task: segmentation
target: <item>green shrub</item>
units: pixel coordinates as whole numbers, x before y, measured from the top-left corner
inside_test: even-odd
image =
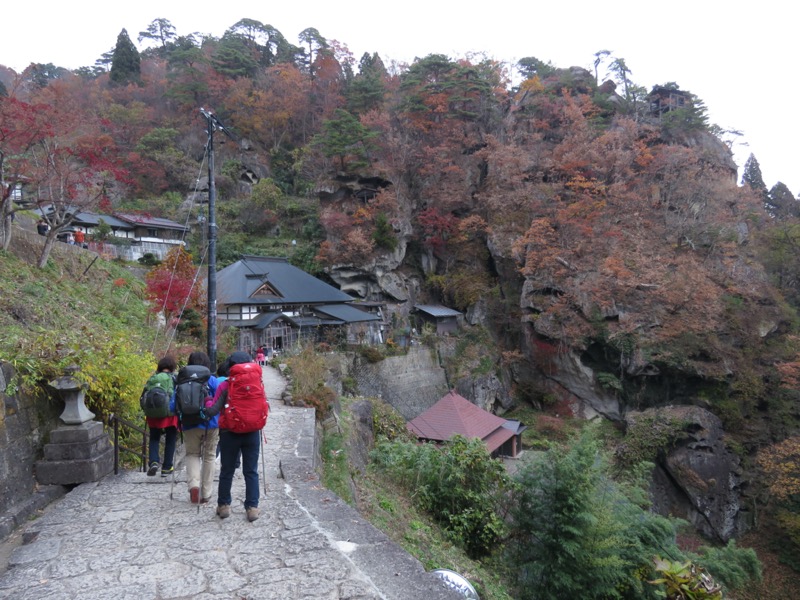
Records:
[[[365,345],[358,346],[358,351],[368,362],[372,363],[376,363],[382,361],[384,357],[383,353],[377,347]]]
[[[109,414],[114,413],[123,418],[136,422],[142,419],[139,400],[143,387],[149,375],[154,371],[157,362],[153,356],[148,353],[144,353],[130,342],[128,338],[121,333],[105,339],[94,339],[92,344],[83,344],[79,351],[79,364],[82,370],[76,375],[85,380],[89,386],[86,395],[86,406],[100,418],[105,419]]]
[[[375,243],[377,247],[392,251],[397,247],[398,241],[393,229],[387,217],[384,213],[378,213],[375,218],[375,229],[372,235],[372,239]]]
[[[295,397],[300,397],[310,396],[315,393],[320,385],[324,385],[326,370],[324,359],[314,351],[313,347],[309,345],[302,348],[300,352],[286,359],[286,363],[292,375],[292,392]]]
[[[659,453],[670,449],[684,434],[684,422],[677,418],[669,416],[659,412],[655,412],[637,418],[629,427],[623,440],[617,447],[615,453],[615,461],[619,471],[623,473],[640,462],[655,462]]]
[[[618,377],[613,374],[604,372],[597,372],[596,378],[601,387],[604,389],[622,393],[623,389],[622,383]]]
[[[384,438],[389,441],[399,440],[411,442],[416,440],[415,436],[407,429],[405,418],[401,415],[389,404],[382,400],[372,398],[371,402],[373,410],[373,430],[376,439]]]
[[[752,582],[760,582],[762,578],[762,566],[753,548],[738,548],[734,540],[730,540],[726,546],[718,548],[708,547],[701,548],[701,555],[695,558],[695,562],[711,573],[717,581],[721,582],[728,590],[742,589],[746,585]]]
[[[153,253],[146,253],[138,259],[139,263],[146,266],[156,266],[161,264],[161,260]]]
[[[415,500],[421,509],[427,512],[442,525],[455,542],[463,547],[471,557],[488,555],[505,532],[505,524],[498,509],[503,494],[508,488],[509,482],[502,463],[490,457],[483,442],[478,439],[469,439],[456,435],[441,447],[430,444],[417,444],[405,442],[380,442],[372,454],[375,467],[396,476],[409,489],[415,490]]]

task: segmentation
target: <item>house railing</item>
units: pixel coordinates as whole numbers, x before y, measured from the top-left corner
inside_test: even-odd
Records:
[[[119,417],[112,413],[108,418],[108,426],[113,428],[114,461],[114,471],[115,475],[119,473],[119,453],[122,451],[138,456],[141,461],[141,472],[146,471],[147,467],[148,435],[148,431],[126,420]],[[120,444],[120,427],[140,433],[142,437],[141,448],[135,449]]]

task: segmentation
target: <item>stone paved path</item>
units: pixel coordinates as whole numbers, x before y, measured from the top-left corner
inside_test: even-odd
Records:
[[[184,468],[179,468],[171,499],[171,481],[131,471],[76,487],[38,519],[25,526],[22,535],[25,543],[12,551],[7,572],[0,574],[0,597],[21,600],[153,600],[190,598],[198,600],[387,599],[432,600],[464,597],[444,587],[441,582],[332,493],[322,488],[314,471],[314,410],[284,406],[280,399],[285,382],[276,369],[265,367],[265,384],[272,406],[265,431],[265,461],[267,493],[261,480],[261,519],[249,524],[243,509],[244,483],[240,469],[234,478],[232,516],[224,521],[215,516],[216,500],[199,508],[189,503]]]

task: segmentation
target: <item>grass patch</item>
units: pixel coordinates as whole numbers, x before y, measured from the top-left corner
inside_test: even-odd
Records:
[[[341,432],[332,430],[324,434],[322,445],[323,469],[322,481],[325,486],[351,505],[355,505],[355,500],[350,483],[351,479],[344,440],[344,436]]]
[[[0,357],[14,367],[16,375],[8,384],[8,393],[22,392],[34,396],[44,392],[44,383],[64,374],[64,367],[75,364],[80,367],[79,377],[83,377],[89,385],[86,397],[87,407],[101,419],[111,412],[133,419],[141,418],[138,397],[147,374],[156,364],[152,356],[155,322],[144,299],[144,283],[120,264],[95,258],[93,253],[73,253],[63,256],[55,250],[44,269],[37,269],[31,257],[11,252],[0,252],[0,332]]]

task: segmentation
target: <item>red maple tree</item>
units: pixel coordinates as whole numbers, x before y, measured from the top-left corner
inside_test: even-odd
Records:
[[[193,264],[191,255],[181,246],[177,246],[168,252],[162,263],[147,273],[146,278],[147,287],[146,294],[152,304],[151,308],[153,312],[162,313],[169,324],[180,317],[188,309],[193,309],[202,314],[205,306],[202,287],[198,279],[198,267]]]

